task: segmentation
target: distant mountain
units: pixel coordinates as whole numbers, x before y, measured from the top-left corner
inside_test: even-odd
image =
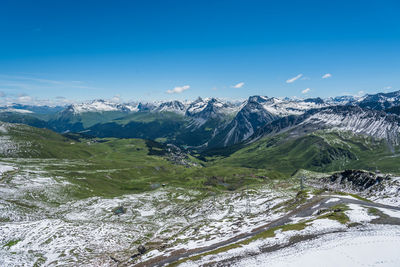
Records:
[[[377,110],[363,109],[357,106],[348,105],[346,106],[335,106],[309,110],[301,115],[292,115],[280,118],[266,124],[246,140],[233,146],[205,151],[203,155],[212,156],[218,155],[227,157],[219,163],[236,166],[273,169],[288,175],[299,169],[305,169],[319,171],[336,171],[349,168],[370,170],[399,171],[400,139],[400,117],[396,115]]]
[[[47,122],[34,116],[30,113],[23,113],[11,111],[1,111],[0,114],[0,121],[4,122],[13,123],[17,123],[24,124],[39,128],[48,128],[48,126]]]
[[[392,144],[397,144],[396,138],[398,127],[393,123],[400,113],[400,91],[389,93],[382,93],[367,95],[363,97],[341,96],[326,99],[318,98],[296,99],[261,96],[252,96],[243,102],[231,102],[215,98],[198,98],[193,101],[171,101],[116,103],[111,101],[98,99],[84,103],[70,105],[65,107],[34,106],[17,104],[0,107],[0,120],[5,122],[22,123],[41,128],[48,128],[61,133],[70,132],[86,132],[94,136],[111,137],[158,139],[178,145],[187,146],[201,150],[226,147],[244,142],[248,142],[269,134],[274,134],[294,128],[298,130],[290,130],[290,134],[306,134],[319,129],[331,129],[346,130],[378,138],[385,138]]]
[[[77,104],[73,104],[67,107],[65,111],[66,112],[70,112],[76,114],[84,113],[87,112],[99,112],[116,111],[125,112],[138,111],[138,107],[134,105],[125,104],[121,104],[103,100],[99,99],[87,103]]]
[[[400,105],[400,90],[394,92],[386,93],[368,94],[358,100],[357,100],[356,104],[362,108],[366,108],[378,110],[383,110],[391,108]]]
[[[311,99],[311,98],[303,100],[292,99],[284,98],[286,99],[281,99],[273,97],[269,98],[268,97],[258,96],[257,98],[259,103],[262,105],[265,110],[271,113],[281,117],[291,115],[298,115],[302,114],[306,111],[311,109],[324,107],[331,105],[325,103],[321,98],[317,98]]]
[[[319,97],[315,98],[309,98],[304,100],[304,102],[309,103],[315,103],[313,104],[321,105],[325,103],[325,101]]]
[[[225,128],[220,130],[207,144],[208,147],[218,147],[232,145],[240,142],[247,139],[249,137],[260,127],[278,118],[277,114],[273,114],[265,109],[264,103],[268,100],[266,98],[258,96],[251,96],[248,100],[229,124]]]
[[[344,96],[340,96],[327,98],[324,102],[328,104],[335,105],[346,105],[354,103],[359,97],[352,96],[348,95]]]
[[[282,117],[293,115],[300,115],[309,110],[329,106],[320,98],[301,100],[282,99],[271,97],[271,98],[264,96],[251,96],[245,103],[235,117],[225,128],[221,130],[207,143],[207,147],[211,148],[216,147],[222,147],[236,144],[245,140],[251,136],[260,128],[266,124],[274,121]]]
[[[254,142],[264,136],[273,135],[287,131],[289,137],[299,137],[313,132],[319,130],[327,129],[351,132],[355,134],[365,135],[379,139],[383,139],[395,145],[400,145],[400,116],[388,114],[382,111],[363,109],[357,106],[335,106],[324,108],[311,110],[300,116],[293,116],[285,117],[267,124],[258,130],[251,138]]]
[[[85,133],[93,136],[102,137],[131,138],[138,138],[155,140],[158,139],[168,140],[170,142],[174,141],[176,135],[180,134],[183,130],[187,129],[188,120],[182,115],[169,112],[137,112],[117,118],[94,124],[84,129]],[[106,113],[110,116],[114,114]]]
[[[30,105],[16,104],[13,104],[1,107],[0,108],[0,112],[11,112],[25,114],[32,113],[44,115],[49,114],[54,114],[61,111],[66,108],[63,106],[57,106],[37,105]]]
[[[96,124],[100,123],[104,123],[127,115],[130,111],[124,107],[118,105],[113,103],[109,103],[97,100],[90,104],[70,105],[65,109],[51,117],[48,121],[49,128],[54,130],[58,132],[77,132],[82,131]]]
[[[215,98],[205,99],[198,98],[198,99],[191,103],[188,107],[185,115],[191,118],[195,119],[196,125],[199,126],[203,124],[210,119],[220,119],[223,117],[232,115],[239,110],[238,106],[230,103],[224,102]]]
[[[385,112],[389,114],[395,114],[400,115],[400,106],[393,106],[393,107],[386,109]]]
[[[176,101],[177,100],[173,101],[163,102],[157,106],[154,110],[154,112],[171,112],[179,114],[184,114],[186,109],[186,106],[182,103],[180,101]]]

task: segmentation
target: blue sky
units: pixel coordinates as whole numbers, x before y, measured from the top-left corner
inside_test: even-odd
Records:
[[[358,94],[400,90],[400,4],[396,1],[254,1],[250,0],[244,1],[132,1],[31,1],[2,1],[0,12],[0,103],[13,101],[28,102],[43,100],[63,102],[113,97],[130,100],[192,99],[198,96],[239,99],[258,94],[270,96],[325,97],[346,94]],[[326,74],[331,77],[322,78]]]

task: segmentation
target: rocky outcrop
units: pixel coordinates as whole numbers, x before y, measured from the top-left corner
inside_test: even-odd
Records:
[[[380,184],[387,177],[382,175],[373,173],[374,172],[369,172],[361,170],[345,170],[345,171],[333,174],[329,177],[323,179],[323,182],[326,182],[327,184],[334,185],[338,188],[343,188],[350,189],[354,191],[363,191],[368,189],[375,185]]]

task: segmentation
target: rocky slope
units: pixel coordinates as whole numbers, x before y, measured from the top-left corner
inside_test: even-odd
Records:
[[[400,204],[400,178],[389,174],[383,174],[378,171],[376,172],[357,170],[347,170],[335,173],[329,176],[318,179],[313,179],[307,182],[308,184],[332,190],[358,194],[366,198],[382,203],[396,205]]]
[[[400,91],[394,91],[396,92],[384,93],[372,94],[368,94],[360,99],[353,104],[355,104],[363,108],[366,108],[378,110],[384,110],[395,106],[399,106],[400,104]]]
[[[258,132],[253,135],[251,140],[257,140],[264,136],[289,131],[292,136],[300,136],[317,130],[326,129],[345,131],[349,131],[355,134],[367,135],[379,139],[383,139],[394,145],[398,145],[400,140],[400,117],[380,111],[364,109],[357,106],[336,106],[311,110],[300,116],[291,116],[285,117],[270,123],[261,128]]]

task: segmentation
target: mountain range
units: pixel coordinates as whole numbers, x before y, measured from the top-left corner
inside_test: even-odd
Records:
[[[271,136],[285,132],[296,138],[319,130],[332,130],[347,131],[385,141],[391,146],[395,146],[399,144],[400,121],[399,117],[400,91],[395,92],[372,94],[361,97],[345,96],[333,97],[325,99],[317,98],[300,99],[280,98],[261,96],[251,96],[245,101],[226,101],[214,98],[199,98],[193,101],[136,102],[124,103],[117,103],[100,99],[84,103],[60,107],[41,106],[16,104],[0,107],[0,120],[6,122],[21,123],[40,128],[46,128],[61,133],[67,133],[72,132],[94,137],[139,138],[149,139],[191,148],[200,151],[213,150],[240,144],[252,143],[266,136]]]

